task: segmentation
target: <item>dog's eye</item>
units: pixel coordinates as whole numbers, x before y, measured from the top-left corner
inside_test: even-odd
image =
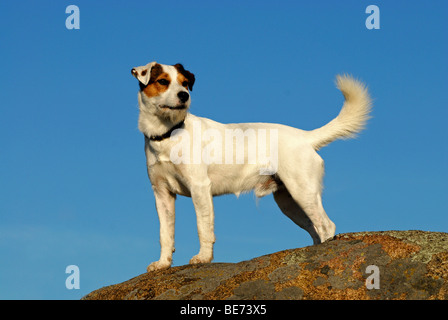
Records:
[[[164,85],[164,86],[169,85],[169,81],[165,79],[161,79],[157,81],[159,84]]]
[[[188,85],[188,81],[183,81],[182,84],[183,87],[187,87]]]

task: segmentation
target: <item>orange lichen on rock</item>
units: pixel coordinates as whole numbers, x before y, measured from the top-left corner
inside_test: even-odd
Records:
[[[336,236],[335,239],[352,240],[360,240],[365,243],[370,244],[381,244],[382,249],[393,259],[405,258],[419,251],[420,247],[418,245],[406,243],[402,240],[388,235],[376,234],[345,234]]]

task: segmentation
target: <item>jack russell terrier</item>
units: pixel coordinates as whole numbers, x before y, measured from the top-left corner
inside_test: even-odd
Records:
[[[279,124],[259,123],[222,124],[209,119],[195,116],[188,112],[191,101],[190,92],[195,82],[195,76],[180,64],[166,66],[152,61],[148,65],[132,68],[132,74],[139,82],[138,102],[139,110],[138,128],[144,135],[148,174],[154,192],[157,211],[160,223],[160,240],[161,250],[160,259],[147,267],[147,272],[171,267],[174,248],[175,204],[176,194],[191,197],[195,208],[200,245],[199,253],[190,260],[190,264],[207,263],[213,261],[213,246],[215,242],[213,196],[232,193],[237,195],[254,190],[256,196],[260,197],[272,193],[281,211],[295,223],[310,234],[315,245],[333,237],[335,233],[335,225],[328,217],[323,208],[321,199],[324,162],[316,151],[337,139],[353,137],[364,128],[371,108],[371,102],[366,86],[348,76],[337,76],[336,83],[346,99],[339,115],[323,127],[310,131],[306,131]]]

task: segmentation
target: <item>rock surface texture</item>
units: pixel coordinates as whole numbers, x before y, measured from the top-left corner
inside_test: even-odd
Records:
[[[122,283],[101,288],[86,295],[83,299],[161,299],[165,300],[176,299],[236,300],[255,299],[269,300],[274,299],[288,300],[307,299],[325,299],[330,300],[353,299],[448,299],[448,233],[417,231],[386,231],[384,232],[367,232],[340,234],[325,243],[302,248],[286,250],[237,263],[217,263],[181,266],[143,274]],[[371,284],[379,289],[367,289],[366,282],[367,278]],[[367,268],[370,264],[376,266],[373,271]]]

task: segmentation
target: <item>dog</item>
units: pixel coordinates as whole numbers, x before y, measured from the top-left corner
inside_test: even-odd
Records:
[[[138,101],[139,109],[138,128],[144,134],[147,170],[154,194],[156,207],[160,223],[160,259],[147,266],[147,272],[171,267],[174,249],[175,203],[176,195],[191,197],[196,211],[200,249],[198,254],[191,258],[190,264],[209,263],[213,260],[213,246],[215,242],[213,196],[254,191],[257,198],[272,193],[281,211],[295,223],[310,234],[315,245],[332,238],[335,233],[336,226],[328,217],[322,205],[322,180],[324,173],[324,162],[316,151],[337,139],[353,137],[364,128],[371,110],[371,101],[366,85],[346,75],[337,75],[336,80],[337,88],[343,93],[345,100],[339,115],[321,128],[309,131],[302,130],[279,124],[259,123],[222,124],[206,118],[198,117],[190,113],[191,94],[195,80],[194,74],[185,69],[182,64],[168,65],[151,62],[144,66],[132,68],[131,73],[139,81]],[[264,157],[251,156],[257,150],[264,153]],[[229,138],[223,143],[218,140],[223,137]],[[266,143],[268,132],[271,139]]]

